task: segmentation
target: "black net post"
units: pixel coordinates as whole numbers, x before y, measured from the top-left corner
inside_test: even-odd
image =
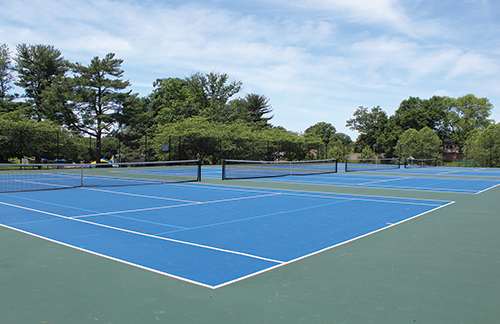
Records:
[[[226,166],[225,159],[223,159],[222,162],[222,180],[225,180],[226,178]]]

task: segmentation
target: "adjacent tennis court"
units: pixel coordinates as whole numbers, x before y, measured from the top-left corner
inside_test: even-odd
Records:
[[[389,170],[380,170],[377,172],[384,172],[405,174],[416,175],[435,175],[440,176],[463,177],[486,178],[500,178],[500,169],[481,168],[461,167],[423,167],[425,168],[420,168]]]
[[[477,194],[485,191],[500,185],[500,180],[478,179],[449,178],[439,177],[420,177],[389,174],[385,175],[368,174],[360,172],[351,174],[334,174],[310,176],[306,177],[295,176],[275,178],[263,178],[254,180],[262,181],[294,183],[336,186],[340,186],[366,188],[371,188],[401,190],[420,191],[445,192],[472,194]]]
[[[299,163],[295,165],[291,164],[290,168],[286,163],[270,163],[263,164],[255,162],[243,161],[238,163],[235,161],[231,164],[227,164],[222,172],[214,168],[206,173],[206,177],[231,179],[256,180],[260,181],[352,187],[420,191],[447,192],[454,193],[477,194],[500,185],[500,177],[496,179],[500,172],[494,170],[462,168],[453,169],[432,167],[426,168],[395,168],[393,164],[378,165],[364,164],[356,164],[350,166],[351,170],[356,170],[361,172],[337,172],[337,166],[332,167],[333,163]]]

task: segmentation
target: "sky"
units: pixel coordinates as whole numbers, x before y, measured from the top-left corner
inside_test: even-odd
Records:
[[[103,57],[108,53],[115,53],[117,58],[123,59],[124,78],[132,83],[131,90],[141,96],[150,95],[155,79],[174,77],[185,78],[197,72],[208,73],[212,72],[225,73],[233,80],[243,82],[242,90],[234,98],[253,93],[266,96],[274,109],[271,124],[296,132],[301,132],[318,122],[326,122],[355,139],[358,133],[346,127],[346,122],[359,106],[371,108],[379,106],[391,116],[402,101],[410,96],[426,99],[436,95],[456,98],[468,94],[488,98],[494,107],[491,118],[500,122],[500,1],[478,0],[206,0],[125,0],[0,0],[0,43],[7,43],[12,53],[18,44],[49,44],[61,51],[67,60],[88,65],[93,57]]]

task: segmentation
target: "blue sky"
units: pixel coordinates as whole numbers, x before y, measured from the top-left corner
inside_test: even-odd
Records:
[[[133,91],[145,96],[152,91],[152,82],[158,78],[186,77],[198,71],[204,73],[218,71],[244,83],[240,96],[253,92],[267,96],[274,109],[272,124],[282,126],[291,131],[302,132],[308,127],[321,121],[333,124],[338,130],[355,138],[357,133],[346,129],[345,124],[358,106],[370,107],[379,106],[390,115],[397,109],[401,101],[409,97],[429,98],[434,95],[457,97],[471,93],[479,97],[487,97],[494,106],[491,118],[500,121],[500,17],[500,2],[484,0],[276,0],[138,1],[91,0],[87,1],[53,0],[33,0],[11,1],[1,0],[0,43],[7,43],[14,53],[16,44],[53,44],[70,61],[88,64],[91,58],[112,52],[124,60],[125,79],[131,80]]]

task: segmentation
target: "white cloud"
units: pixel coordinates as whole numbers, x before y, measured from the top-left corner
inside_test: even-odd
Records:
[[[93,56],[102,56],[112,51],[124,60],[125,75],[143,96],[150,91],[152,82],[157,78],[170,77],[184,77],[198,71],[206,72],[217,70],[244,82],[243,91],[263,94],[270,98],[275,110],[274,122],[297,131],[303,130],[323,118],[328,122],[333,122],[340,131],[357,106],[380,106],[388,111],[396,108],[400,101],[410,96],[443,93],[477,92],[490,97],[496,92],[491,85],[498,84],[498,60],[494,54],[500,51],[497,46],[484,51],[462,47],[460,43],[434,36],[448,34],[439,21],[411,20],[416,15],[394,0],[366,0],[340,1],[312,0],[307,2],[275,0],[277,14],[259,15],[217,7],[212,3],[194,5],[188,1],[180,7],[159,2],[148,2],[147,6],[137,2],[120,2],[105,0],[76,3],[68,0],[47,0],[43,2],[26,0],[22,2],[8,3],[3,10],[8,21],[0,22],[0,37],[13,46],[20,43],[50,44],[61,50],[66,58],[87,64]],[[300,15],[278,14],[283,9],[298,8]],[[488,78],[489,82],[476,82],[482,78]]]

